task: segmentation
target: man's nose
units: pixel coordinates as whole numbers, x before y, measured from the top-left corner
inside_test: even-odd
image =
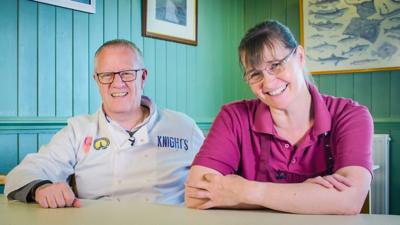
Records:
[[[114,76],[114,81],[113,79],[112,85],[119,86],[121,86],[125,84],[125,83],[122,79],[120,74],[119,73],[115,73]]]

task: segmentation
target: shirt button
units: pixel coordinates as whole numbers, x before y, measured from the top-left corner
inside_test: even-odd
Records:
[[[148,158],[148,154],[145,154],[144,157],[147,158]]]
[[[115,199],[119,202],[120,202],[120,198]]]
[[[122,180],[118,180],[118,184],[122,184],[123,181]]]
[[[146,197],[145,200],[147,202],[149,202],[149,198]]]
[[[296,158],[293,158],[291,161],[292,164],[295,164],[297,162]]]
[[[289,144],[285,144],[284,146],[285,148],[289,148],[290,147]]]

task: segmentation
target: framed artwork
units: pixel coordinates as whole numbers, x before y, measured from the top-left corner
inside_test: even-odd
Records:
[[[345,73],[390,70],[400,70],[400,0],[300,0],[301,34],[301,43],[305,49],[306,59],[308,68],[312,74],[322,74]]]
[[[67,8],[91,13],[95,13],[96,9],[96,0],[34,0],[32,1],[40,2],[57,6],[59,6]]]
[[[182,43],[193,45],[197,45],[197,0],[142,0],[142,35],[145,36]]]

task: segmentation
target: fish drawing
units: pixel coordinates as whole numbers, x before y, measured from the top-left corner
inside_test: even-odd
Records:
[[[382,12],[382,8],[380,8],[380,15],[383,17],[390,17],[394,16],[398,14],[400,14],[400,8],[394,9],[396,10],[389,11],[385,13]]]
[[[400,35],[400,24],[398,25],[393,27],[387,28],[389,29],[384,29],[384,33],[386,34],[387,33],[394,33]]]
[[[395,22],[400,22],[400,17],[393,17],[388,19],[390,20],[388,21]]]
[[[357,13],[360,17],[361,18],[366,18],[376,13],[376,9],[373,0],[371,1],[365,1],[357,3],[351,3],[347,1],[349,0],[345,0],[345,3],[348,5],[353,5],[356,7],[357,11]]]
[[[373,56],[377,56],[383,59],[390,58],[397,52],[398,48],[394,45],[391,44],[387,42],[385,42],[379,47],[377,51],[373,51],[372,54]]]
[[[343,16],[344,14],[348,9],[349,8],[340,8],[342,9],[337,8],[333,8],[333,9],[322,10],[322,9],[316,11],[310,10],[309,13],[310,15],[314,15],[316,19],[328,19],[330,20]]]
[[[337,45],[331,44],[329,44],[326,42],[323,43],[312,47],[307,48],[308,50],[312,50],[322,52],[328,50],[332,50],[337,48]]]
[[[352,18],[350,22],[343,33],[343,34],[348,35],[356,36],[367,40],[372,43],[375,43],[379,35],[380,31],[380,23],[384,20],[370,19],[366,19],[354,17],[355,18]]]
[[[358,39],[358,38],[359,37],[350,35],[348,36],[343,38],[338,41],[338,43],[343,43],[341,44],[346,43],[352,42]]]
[[[343,50],[342,55],[352,55],[358,53],[360,53],[367,50],[370,45],[365,44],[363,45],[358,45],[351,47],[350,48],[348,51],[344,51]]]
[[[350,64],[355,65],[360,65],[369,63],[374,62],[379,60],[377,59],[365,59],[361,60],[357,60],[350,63]]]
[[[324,36],[319,34],[315,34],[308,37],[310,39],[318,39],[323,37]]]
[[[388,37],[396,40],[400,40],[400,36],[396,36],[396,35],[389,34],[389,35],[386,36]]]
[[[327,4],[330,4],[337,3],[341,0],[316,0],[313,2],[309,2],[309,6],[310,6],[314,5],[318,7],[319,6]]]
[[[323,64],[326,63],[334,63],[335,66],[337,66],[339,62],[349,59],[347,57],[335,56],[337,55],[333,54],[331,56],[324,58],[318,57],[318,59],[314,61],[317,61]]]
[[[335,30],[343,26],[343,24],[339,23],[334,23],[329,20],[327,22],[311,23],[313,22],[309,21],[309,25],[313,27],[317,30],[319,31],[328,30]]]

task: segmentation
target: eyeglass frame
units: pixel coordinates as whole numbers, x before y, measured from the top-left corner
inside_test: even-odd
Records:
[[[120,78],[123,82],[130,82],[136,80],[137,76],[137,73],[140,71],[144,71],[147,69],[143,68],[139,68],[141,69],[133,69],[123,70],[115,72],[109,72],[97,73],[96,71],[96,75],[98,79],[98,81],[102,84],[112,84],[114,81],[116,75],[118,74]],[[133,72],[134,76],[134,78],[130,80],[125,80],[124,81],[122,73],[125,72]],[[112,78],[110,82],[107,82],[105,83],[101,81],[101,77],[108,75],[111,75],[112,73]]]
[[[268,64],[270,64],[270,68],[273,65],[275,65],[275,68],[279,66],[285,66],[289,61],[290,57],[294,55],[296,53],[298,46],[296,46],[283,58],[280,60],[275,60],[273,61],[274,63],[265,63],[265,67],[263,69],[259,70],[251,71],[252,73],[253,71],[256,72],[267,71],[268,74],[274,76],[278,75],[276,74],[275,74],[270,70],[272,69],[268,69],[267,70]],[[243,78],[247,83],[254,84],[259,82],[263,80],[264,76],[264,74],[263,74],[259,76],[263,78],[258,81],[252,82],[250,82],[250,80],[252,78],[248,78],[250,75],[248,73],[244,72]]]

